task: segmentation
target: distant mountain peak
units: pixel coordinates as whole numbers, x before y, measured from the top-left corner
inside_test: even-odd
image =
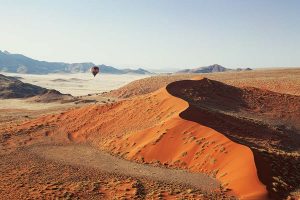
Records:
[[[237,71],[252,70],[249,68],[243,69],[239,68],[235,70],[234,69],[230,69],[222,66],[223,65],[216,64],[211,65],[202,67],[199,67],[191,69],[187,69],[181,70],[175,73],[211,73],[218,72],[233,71]]]
[[[215,64],[211,65],[202,67],[198,67],[193,69],[187,69],[176,72],[178,73],[207,73],[218,72],[222,72],[230,70],[231,69],[228,69],[218,64]]]
[[[5,50],[3,51],[0,50],[0,54],[1,53],[8,55],[11,54],[11,53]]]

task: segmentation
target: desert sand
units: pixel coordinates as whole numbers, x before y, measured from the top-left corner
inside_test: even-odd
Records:
[[[140,89],[149,79],[137,81],[105,95],[113,94],[114,100],[90,105],[71,105],[62,109],[54,107],[50,115],[47,110],[26,111],[29,117],[13,118],[19,111],[1,107],[8,112],[3,116],[11,115],[11,120],[2,120],[0,129],[1,141],[1,159],[2,181],[7,182],[1,189],[3,198],[69,197],[67,198],[113,199],[114,190],[118,198],[155,199],[214,199],[229,198],[252,199],[275,199],[296,198],[299,187],[299,140],[299,122],[300,98],[294,90],[298,85],[288,87],[286,92],[272,91],[261,88],[253,88],[246,80],[246,87],[240,87],[238,82],[229,85],[210,79],[188,75],[170,77],[170,79],[163,77],[161,82],[145,90]],[[162,79],[160,77],[150,77],[150,81]],[[15,193],[11,193],[15,188],[21,188]],[[275,72],[273,80],[275,80],[279,72]],[[229,73],[223,73],[223,80]],[[127,87],[133,88],[125,93]],[[29,181],[34,177],[36,182]]]

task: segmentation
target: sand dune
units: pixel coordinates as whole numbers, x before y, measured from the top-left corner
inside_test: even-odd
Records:
[[[181,98],[175,97],[171,94],[180,89],[180,82],[175,82],[166,88],[147,95],[102,106],[98,105],[89,106],[71,110],[67,112],[56,115],[52,115],[40,118],[23,124],[17,128],[16,132],[23,130],[23,134],[31,133],[31,138],[45,136],[55,138],[55,141],[82,143],[88,142],[101,149],[123,157],[130,160],[141,162],[164,165],[173,168],[187,169],[194,172],[206,173],[220,180],[224,188],[228,193],[243,198],[263,199],[267,198],[268,193],[265,185],[259,180],[255,161],[253,153],[248,147],[234,142],[222,133],[202,124],[197,121],[198,115],[191,115],[194,119],[187,119],[181,114],[190,108],[189,103]],[[27,140],[27,144],[35,143],[36,139]],[[194,108],[197,114],[201,114],[197,108]]]
[[[158,102],[164,102],[168,101],[168,109],[174,108],[178,109],[172,116],[162,117],[162,123],[157,124],[153,127],[136,132],[118,141],[112,141],[107,147],[113,146],[112,151],[116,153],[120,152],[124,152],[127,159],[142,160],[148,163],[153,163],[158,162],[165,165],[189,169],[191,171],[208,173],[221,181],[227,190],[232,190],[232,193],[242,198],[256,198],[262,199],[267,198],[267,192],[265,186],[258,180],[253,154],[249,148],[235,143],[230,140],[220,133],[206,126],[183,119],[179,116],[183,110],[188,108],[188,103],[180,99],[175,99],[164,89],[154,94],[154,98]],[[158,105],[157,109],[161,110],[167,106],[162,105]]]
[[[299,96],[287,95],[254,88],[238,88],[204,78],[199,80],[186,80],[174,82],[155,92],[129,99],[102,105],[95,105],[76,108],[54,115],[50,115],[29,121],[7,131],[13,134],[3,143],[6,150],[20,146],[25,146],[39,142],[43,138],[48,138],[57,143],[65,144],[74,143],[88,143],[97,148],[129,160],[172,168],[178,168],[200,173],[208,174],[221,182],[223,189],[227,194],[237,196],[244,199],[267,199],[270,194],[273,198],[282,199],[297,187],[299,174],[296,169],[299,164],[297,150],[299,143],[297,124],[299,117]],[[279,126],[277,119],[281,119]]]
[[[58,91],[54,90],[48,90],[42,94],[26,99],[29,101],[36,102],[50,103],[51,102],[59,102],[64,103],[69,102],[73,102],[77,99],[75,98],[69,94],[62,94]]]

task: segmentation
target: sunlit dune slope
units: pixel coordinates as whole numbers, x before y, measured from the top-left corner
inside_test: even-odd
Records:
[[[127,159],[150,163],[159,163],[171,167],[176,167],[188,169],[194,172],[204,172],[220,180],[224,188],[232,194],[245,198],[255,198],[264,199],[267,195],[266,187],[258,179],[257,172],[252,151],[247,147],[236,143],[225,137],[222,133],[193,121],[184,119],[179,115],[190,107],[186,100],[175,97],[170,94],[170,88],[164,88],[153,93],[128,100],[121,101],[116,103],[102,106],[97,105],[84,107],[56,115],[46,116],[26,123],[18,127],[18,130],[28,130],[29,133],[33,131],[39,136],[43,135],[56,137],[56,141],[88,142],[102,149],[122,156]],[[174,82],[171,87],[172,90],[177,89],[178,82]]]

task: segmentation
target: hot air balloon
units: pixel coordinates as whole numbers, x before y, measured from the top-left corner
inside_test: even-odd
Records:
[[[95,66],[90,69],[91,73],[95,76],[94,77],[99,73],[99,67]]]

